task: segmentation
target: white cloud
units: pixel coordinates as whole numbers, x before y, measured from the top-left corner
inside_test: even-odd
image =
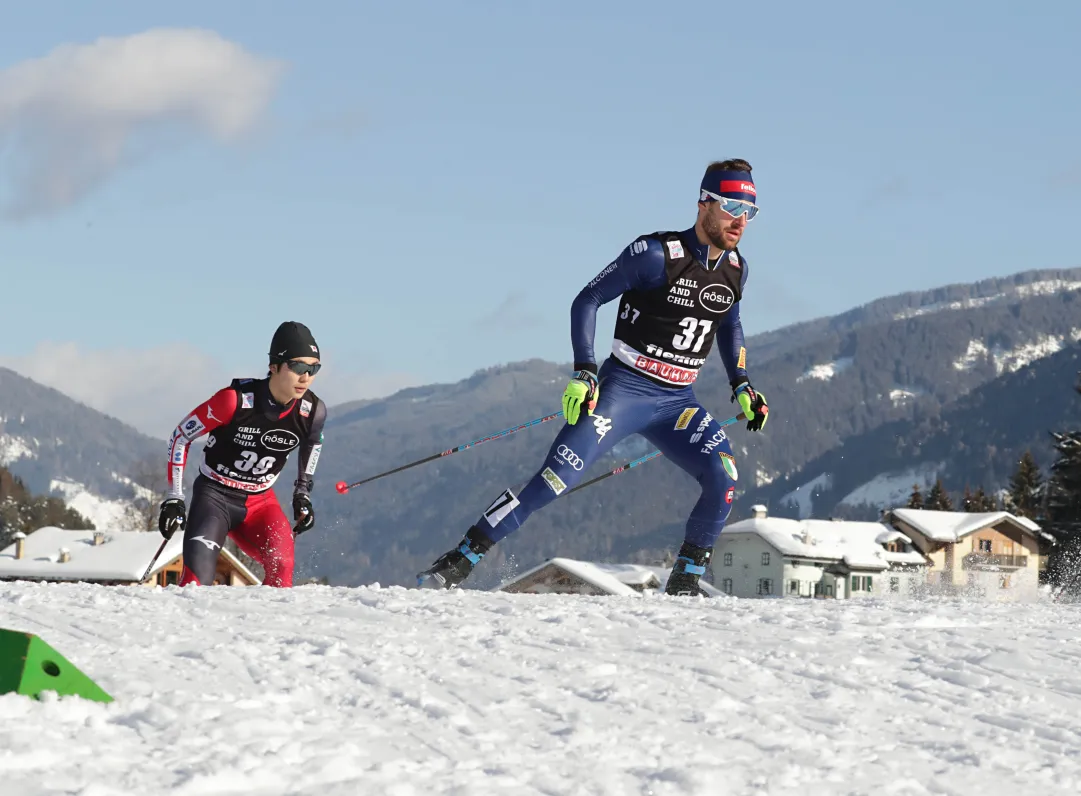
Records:
[[[100,39],[90,44],[60,46],[43,57],[21,62],[0,72],[0,152],[3,156],[6,212],[9,217],[20,218],[53,213],[83,198],[118,170],[140,158],[181,143],[185,139],[171,134],[201,132],[223,142],[234,142],[253,129],[268,104],[284,68],[283,62],[256,56],[212,31],[195,29],[153,29],[135,35]]]
[[[166,438],[185,413],[229,381],[229,377],[221,364],[209,356],[186,344],[176,344],[149,349],[88,350],[73,342],[41,342],[26,356],[0,358],[0,364],[37,382],[53,388],[93,408],[115,417],[156,438]]]
[[[259,367],[230,373],[221,362],[190,345],[181,343],[145,349],[87,349],[74,342],[41,342],[27,355],[16,357],[0,357],[0,365],[61,392],[91,407],[114,417],[155,438],[165,439],[184,415],[235,377],[262,377],[266,372],[263,360],[258,360]],[[331,406],[350,400],[382,397],[404,387],[420,383],[416,377],[402,373],[376,373],[363,369],[364,363],[355,363],[362,370],[344,369],[336,363],[328,363],[317,377],[312,389]]]

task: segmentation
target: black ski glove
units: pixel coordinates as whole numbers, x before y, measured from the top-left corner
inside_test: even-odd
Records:
[[[746,376],[741,376],[732,382],[732,402],[738,401],[745,417],[749,420],[746,430],[753,431],[758,431],[762,429],[768,420],[768,407],[764,395],[755,391]]]
[[[292,502],[294,517],[296,524],[294,528],[294,537],[310,529],[314,526],[314,510],[310,499],[308,495],[303,493],[295,493]]]
[[[161,503],[159,515],[159,531],[166,539],[170,539],[175,531],[184,529],[186,522],[186,508],[184,500],[179,498],[169,498]]]

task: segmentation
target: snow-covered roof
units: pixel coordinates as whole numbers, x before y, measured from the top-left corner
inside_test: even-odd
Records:
[[[725,528],[721,538],[738,533],[749,533],[758,535],[784,555],[791,557],[838,561],[854,569],[885,570],[892,564],[927,564],[925,557],[917,551],[895,553],[886,551],[879,539],[893,530],[881,523],[871,522],[821,520],[808,519],[802,520],[773,517],[757,517],[733,523]]]
[[[620,572],[623,567],[613,570],[612,565],[605,565],[565,558],[556,557],[530,569],[510,580],[500,584],[492,590],[503,590],[512,585],[528,578],[546,568],[554,566],[608,594],[628,596],[638,595],[635,590],[615,576],[615,572]]]
[[[5,579],[139,582],[162,542],[162,537],[158,532],[103,531],[104,542],[94,545],[95,530],[70,530],[47,526],[25,536],[23,558],[16,559],[16,542],[0,551],[0,579]],[[182,555],[183,533],[173,535],[155,562],[151,576]],[[225,549],[220,552],[251,582],[257,583],[259,579]],[[68,550],[70,561],[60,562],[62,548]]]
[[[975,532],[1005,521],[1010,522],[1031,535],[1035,536],[1039,534],[1039,526],[1030,519],[1015,516],[1009,512],[1003,511],[974,513],[966,512],[898,508],[891,511],[894,517],[906,523],[933,541],[948,543],[954,543]]]
[[[554,566],[608,594],[628,596],[639,596],[640,592],[633,587],[664,591],[670,569],[633,564],[596,563],[560,557],[555,557],[518,575],[512,579],[496,586],[493,591],[503,590],[512,585],[528,578],[547,567]],[[718,589],[703,581],[699,583],[703,590],[712,597],[722,594]]]
[[[1037,523],[1029,518],[1022,516],[1013,515],[1015,520],[1034,532],[1041,532],[1041,527]]]
[[[878,544],[882,545],[899,540],[912,545],[912,540],[905,534],[898,530],[887,527],[875,540]]]

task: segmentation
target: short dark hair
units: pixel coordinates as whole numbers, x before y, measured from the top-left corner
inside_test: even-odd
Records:
[[[705,176],[716,171],[742,171],[751,172],[752,168],[748,161],[741,159],[729,159],[721,161],[715,161],[709,164],[705,171]]]

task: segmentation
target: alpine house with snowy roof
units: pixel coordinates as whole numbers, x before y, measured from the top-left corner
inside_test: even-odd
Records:
[[[84,582],[105,585],[169,585],[178,583],[182,567],[183,533],[175,533],[155,560],[155,556],[164,539],[156,532],[84,530],[69,530],[47,525],[28,535],[17,533],[12,544],[0,551],[0,581]],[[214,585],[255,585],[260,582],[256,575],[226,549],[221,549]]]
[[[543,594],[571,594],[591,596],[641,596],[653,592],[664,592],[670,568],[634,564],[598,563],[560,557],[548,560],[496,586],[493,590],[514,593]],[[699,584],[708,597],[718,596],[719,592],[710,584],[703,581]]]
[[[712,563],[713,582],[724,593],[739,597],[788,597],[849,599],[871,596],[909,596],[924,583],[931,563],[906,534],[881,523],[809,519],[803,520],[769,517],[765,506],[755,505],[752,517],[726,526],[715,546]]]
[[[976,588],[986,591],[1028,591],[1038,587],[1040,567],[1040,543],[1045,535],[1039,525],[1032,520],[1003,511],[977,513],[896,508],[884,513],[883,520],[912,540],[914,544],[931,562],[930,584],[948,590]]]

